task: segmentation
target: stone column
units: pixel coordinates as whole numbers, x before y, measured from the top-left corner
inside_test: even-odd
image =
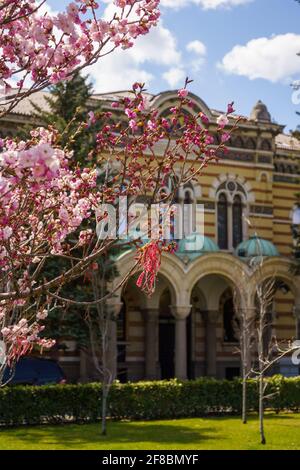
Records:
[[[206,375],[210,377],[216,377],[217,373],[217,335],[216,326],[219,316],[219,311],[206,311],[202,313],[205,324],[206,331],[205,338],[205,342],[206,348],[205,352],[206,360]]]
[[[144,317],[145,323],[145,378],[148,380],[153,380],[157,379],[157,367],[158,345],[158,328],[159,308],[147,308],[142,311]]]
[[[187,379],[187,341],[186,320],[191,310],[191,305],[186,306],[171,306],[171,310],[176,319],[175,330],[175,377],[179,379],[183,380]]]
[[[109,318],[108,319],[108,324],[107,333],[108,337],[107,346],[107,366],[112,376],[112,380],[116,379],[117,373],[117,360],[118,362],[117,354],[118,356],[117,347],[117,318],[121,308],[123,304],[118,302],[113,298],[107,300],[107,306]]]

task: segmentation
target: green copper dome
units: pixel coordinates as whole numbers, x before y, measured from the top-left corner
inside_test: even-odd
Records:
[[[218,252],[219,248],[215,242],[211,238],[201,235],[198,233],[194,233],[181,240],[178,244],[178,250],[176,251],[176,255],[185,262],[191,261],[202,255],[207,253]]]
[[[238,257],[245,258],[250,258],[260,256],[266,257],[270,257],[279,256],[279,253],[277,249],[274,244],[267,240],[260,238],[256,236],[252,236],[249,240],[240,243],[236,249],[236,253]]]

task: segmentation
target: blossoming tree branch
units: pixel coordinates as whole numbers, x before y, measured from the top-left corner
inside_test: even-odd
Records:
[[[76,132],[83,132],[96,121],[101,126],[95,137],[95,148],[86,160],[95,162],[84,167],[77,165],[69,145],[62,147],[59,132],[52,127],[34,129],[27,141],[7,138],[0,142],[0,339],[6,347],[6,361],[0,367],[0,378],[7,363],[11,366],[35,346],[50,348],[54,341],[42,338],[43,324],[50,310],[60,304],[79,303],[74,299],[63,297],[61,291],[64,286],[81,277],[88,271],[97,269],[97,260],[120,241],[98,238],[95,226],[107,217],[106,213],[98,214],[97,209],[104,204],[116,204],[121,196],[128,196],[131,202],[142,196],[155,204],[162,202],[170,205],[180,185],[199,178],[207,165],[216,162],[226,150],[226,144],[240,119],[228,119],[233,112],[232,104],[228,105],[227,113],[218,118],[217,126],[218,140],[207,131],[208,117],[202,113],[194,113],[187,89],[189,81],[178,93],[178,103],[171,108],[169,118],[162,117],[150,106],[145,97],[143,84],[134,84],[131,93],[117,102],[111,102],[111,109],[96,113],[90,112],[88,121],[81,124]],[[159,20],[158,1],[115,0],[119,13],[107,22],[97,18],[98,5],[94,1],[82,0],[70,4],[65,12],[53,17],[39,12],[43,2],[27,1],[12,2],[7,0],[0,3],[1,43],[3,54],[0,68],[2,81],[8,89],[6,105],[1,108],[3,113],[9,112],[20,100],[51,83],[67,79],[80,68],[89,65],[117,47],[131,47],[133,39],[147,32]],[[141,271],[137,284],[149,295],[153,292],[163,251],[173,251],[175,247],[158,238],[137,249],[136,263],[116,289],[120,288],[130,276]],[[162,195],[161,190],[170,179],[174,183],[169,195]],[[57,270],[53,273],[45,269],[49,260],[57,260]],[[86,306],[102,302],[114,293],[110,291],[105,297],[81,304]],[[8,83],[14,76],[18,76],[17,89]],[[24,82],[30,75],[32,85],[25,89]]]
[[[156,25],[159,17],[159,0],[118,0],[114,2],[117,8],[113,17],[107,20],[101,19],[101,8],[95,0],[76,0],[68,5],[67,10],[52,17],[45,9],[46,0],[26,0],[1,0],[0,5],[0,24],[1,32],[0,43],[1,51],[0,72],[1,82],[4,89],[4,98],[1,102],[6,104],[3,114],[12,110],[22,98],[46,87],[50,84],[54,84],[69,77],[75,72],[95,63],[102,57],[108,55],[118,48],[126,49],[132,47],[136,38],[141,35],[147,34],[151,28]],[[12,84],[18,88],[12,89]]]

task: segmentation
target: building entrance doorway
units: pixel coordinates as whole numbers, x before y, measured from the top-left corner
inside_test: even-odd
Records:
[[[166,289],[163,293],[160,300],[160,304],[159,327],[159,352],[160,374],[160,379],[167,379],[174,378],[175,374],[175,366],[174,362],[175,348],[175,319],[172,314],[170,309],[171,299],[169,289]]]
[[[174,362],[175,342],[175,325],[174,318],[170,317],[169,318],[165,317],[166,318],[160,318],[159,325],[159,358],[161,375],[161,379],[167,379],[174,378],[175,372]]]

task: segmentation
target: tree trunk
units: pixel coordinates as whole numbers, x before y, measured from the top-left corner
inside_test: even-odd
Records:
[[[261,444],[266,444],[266,442],[264,430],[264,379],[263,372],[260,373],[259,382],[259,426],[260,430]]]
[[[241,350],[242,350],[242,420],[243,424],[247,424],[247,379],[248,367],[247,352],[248,354],[247,347],[247,335],[248,331],[246,329],[246,318],[243,318],[243,327],[242,325],[243,330]]]
[[[246,424],[247,422],[247,383],[245,367],[243,367],[243,371],[242,390],[242,420],[243,424]]]

